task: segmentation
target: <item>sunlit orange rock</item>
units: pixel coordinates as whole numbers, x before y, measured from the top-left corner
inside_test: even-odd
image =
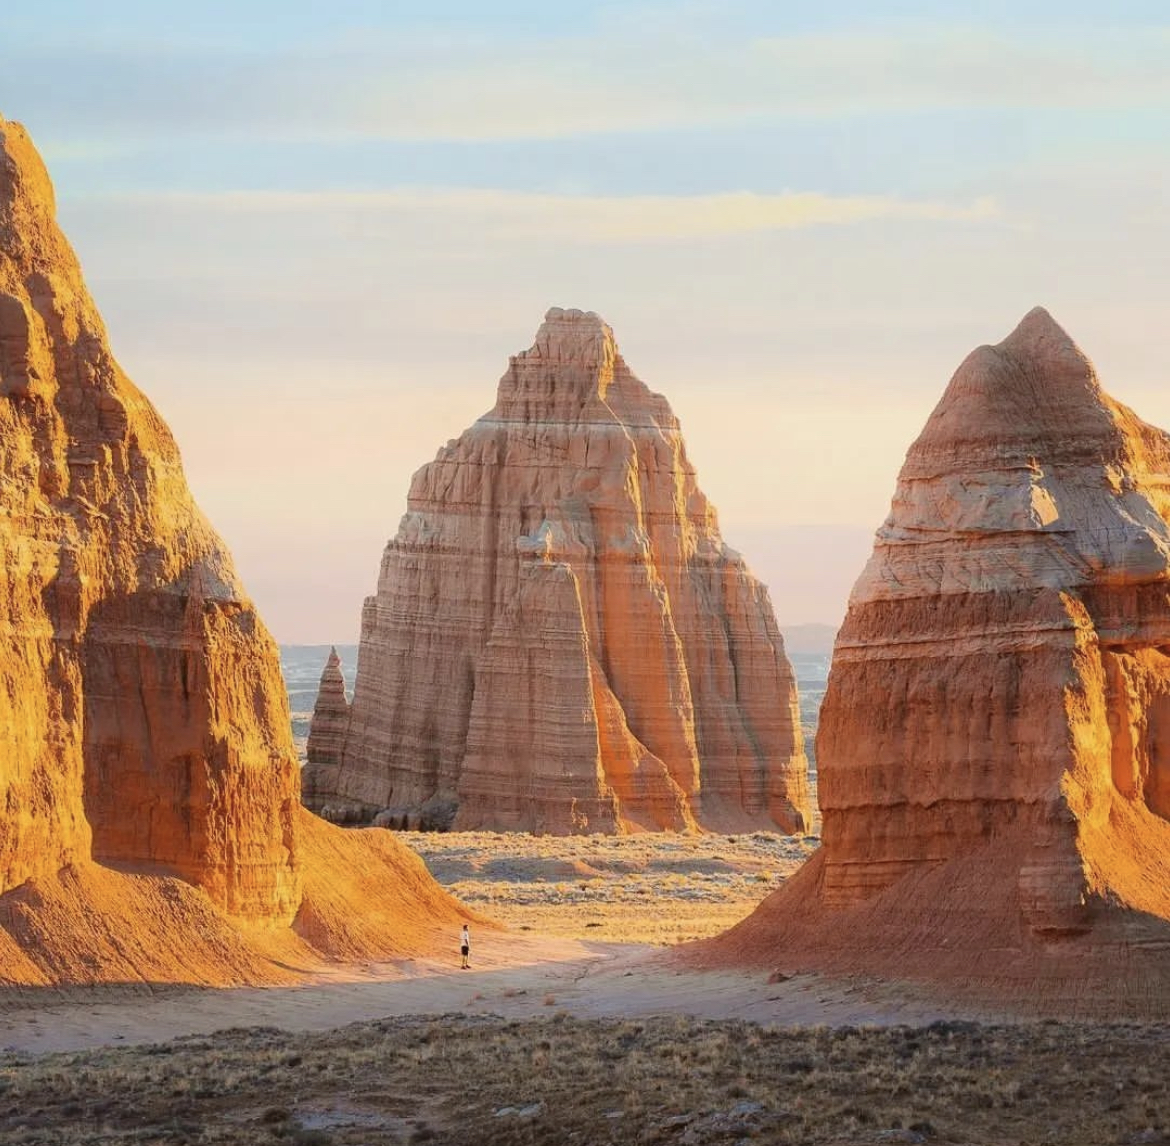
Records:
[[[228,551],[193,502],[169,428],[116,364],[73,252],[57,226],[51,181],[23,129],[0,119],[0,720],[0,950],[20,949],[22,959],[0,962],[0,982],[156,977],[212,981],[267,978],[276,946],[304,961],[313,951],[303,937],[306,918],[328,916],[333,931],[317,926],[312,942],[318,954],[353,945],[324,900],[353,883],[352,873],[311,871],[306,856],[330,852],[318,823],[300,808],[298,772],[276,648],[238,582]],[[415,877],[421,867],[403,848],[379,844],[387,904],[419,912],[417,923],[454,916],[451,902]],[[412,924],[400,915],[398,934],[384,930],[384,951],[413,943]],[[367,847],[355,841],[353,855],[368,862]],[[408,894],[394,887],[400,868]]]
[[[794,681],[766,592],[719,536],[715,512],[699,488],[674,414],[625,365],[609,327],[593,313],[552,309],[531,347],[511,360],[493,409],[415,475],[399,532],[385,550],[376,594],[365,603],[356,686],[341,764],[335,769],[313,766],[311,805],[332,818],[379,816],[440,826],[568,832],[766,826],[801,832],[808,822],[807,784]]]
[[[1166,1010],[1170,1003],[1170,495],[1170,438],[1103,393],[1091,362],[1044,310],[1036,309],[1002,344],[978,348],[963,362],[905,461],[891,507],[837,639],[816,742],[824,844],[804,870],[739,927],[704,951],[796,968],[836,969],[984,984],[987,992],[1062,1006]]]

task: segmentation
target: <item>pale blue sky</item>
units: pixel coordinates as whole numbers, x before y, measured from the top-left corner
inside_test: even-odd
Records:
[[[227,539],[268,623],[282,640],[351,640],[413,470],[490,405],[508,355],[527,345],[548,305],[595,308],[610,320],[634,370],[671,399],[726,534],[768,583],[781,621],[837,620],[887,504],[902,456],[958,362],[976,343],[999,340],[1032,304],[1046,304],[1097,361],[1107,388],[1151,420],[1170,425],[1165,363],[1170,352],[1170,232],[1162,188],[1170,183],[1170,16],[1162,3],[574,3],[199,3],[39,1],[0,8],[0,112],[27,125],[50,163],[62,211],[122,362],[175,428],[195,493]]]

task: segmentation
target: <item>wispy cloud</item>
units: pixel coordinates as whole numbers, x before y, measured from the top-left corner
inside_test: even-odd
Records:
[[[1036,31],[1013,36],[972,27],[934,27],[898,35],[844,34],[758,40],[750,46],[753,59],[767,62],[766,70],[783,78],[771,89],[776,103],[815,113],[849,112],[868,108],[937,110],[1007,108],[1087,109],[1159,106],[1170,109],[1170,71],[1165,64],[1170,47],[1170,27],[1088,32]]]
[[[503,140],[636,132],[893,110],[1170,107],[1170,28],[1003,33],[964,27],[919,27],[895,36],[855,31],[766,38],[702,38],[676,23],[653,34],[635,23],[625,36],[584,35],[520,39],[404,37],[273,49],[121,49],[35,48],[8,59],[0,76],[0,107],[18,119],[27,105],[53,132],[76,136],[91,130],[140,138],[171,132],[323,139],[345,136],[406,140]],[[45,86],[44,75],[69,77],[67,82]]]
[[[296,214],[357,219],[366,231],[382,222],[392,224],[425,218],[433,222],[468,226],[482,237],[514,241],[529,238],[571,243],[625,243],[687,241],[830,225],[843,226],[882,220],[945,222],[990,220],[998,216],[997,204],[988,197],[965,203],[910,200],[878,196],[834,196],[815,193],[761,194],[747,192],[689,196],[580,196],[453,188],[412,188],[374,192],[257,192],[132,194],[105,198],[114,207],[185,213],[274,216]],[[100,207],[101,200],[90,199],[91,207]]]

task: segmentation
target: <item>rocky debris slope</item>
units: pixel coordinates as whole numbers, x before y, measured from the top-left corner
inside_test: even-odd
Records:
[[[277,651],[237,579],[229,554],[191,498],[173,437],[155,410],[116,364],[74,254],[55,222],[54,190],[24,129],[0,119],[0,729],[0,983],[115,979],[231,981],[286,977],[272,959],[312,960],[337,949],[394,952],[420,944],[427,926],[455,917],[455,904],[421,876],[422,866],[400,846],[346,841],[303,811]],[[378,864],[401,925],[355,940],[353,926],[330,906],[354,880],[350,867]],[[324,854],[334,866],[327,876],[312,864]]]
[[[675,415],[625,366],[610,329],[595,313],[550,309],[532,348],[514,357],[500,383],[495,407],[415,475],[399,531],[384,553],[376,595],[365,602],[354,702],[340,765],[312,764],[306,771],[306,802],[332,818],[468,828],[523,829],[559,833],[709,827],[725,830],[777,825],[796,833],[808,825],[809,804],[794,679],[765,589],[721,539],[714,510],[698,486]]]
[[[823,846],[808,865],[746,921],[697,955],[799,968],[853,970],[974,985],[989,996],[1060,1008],[1166,1012],[1170,1005],[1170,485],[1170,438],[1103,393],[1091,362],[1044,310],[1036,309],[1002,344],[978,348],[961,366],[904,462],[889,515],[855,589],[836,646],[817,738]]]

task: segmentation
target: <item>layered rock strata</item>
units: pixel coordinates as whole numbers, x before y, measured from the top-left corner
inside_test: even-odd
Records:
[[[310,724],[306,752],[308,764],[336,766],[340,761],[345,732],[348,725],[350,706],[336,648],[332,648],[320,678],[318,694]]]
[[[1045,311],[1036,309],[1000,345],[980,347],[964,361],[904,462],[893,501],[838,637],[816,740],[824,845],[806,868],[741,926],[706,951],[805,966],[982,982],[991,990],[1060,1000],[1166,1009],[1170,998],[1170,483],[1170,437],[1103,393],[1091,362]]]
[[[376,594],[365,602],[355,693],[340,765],[312,765],[305,774],[309,804],[333,817],[389,815],[441,826],[567,832],[772,826],[799,833],[808,823],[807,781],[793,677],[766,591],[719,535],[715,511],[699,488],[674,414],[626,366],[608,326],[594,313],[552,309],[530,349],[514,357],[500,383],[495,407],[415,475],[399,531],[384,553]]]
[[[277,651],[237,579],[229,553],[191,499],[173,437],[155,410],[116,364],[73,252],[57,226],[50,178],[22,128],[0,120],[0,730],[0,948],[6,954],[0,980],[135,978],[260,979],[273,972],[273,944],[303,960],[312,954],[297,930],[308,915],[330,914],[325,898],[352,880],[344,869],[325,880],[306,866],[328,832],[300,808],[299,781]],[[414,885],[405,897],[390,889],[387,901],[447,919],[456,909],[436,888],[420,898]],[[400,848],[386,847],[379,862],[388,887],[400,869],[413,885],[417,863]],[[316,929],[319,954],[350,942],[337,916],[330,931]],[[266,936],[259,947],[237,929]],[[386,930],[385,950],[399,942]]]

